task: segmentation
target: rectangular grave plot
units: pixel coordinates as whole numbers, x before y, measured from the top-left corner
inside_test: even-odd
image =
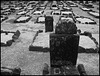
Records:
[[[61,11],[53,11],[52,10],[51,15],[61,15]]]
[[[96,22],[92,19],[88,17],[86,17],[80,16],[82,17],[78,17],[77,16],[76,21],[83,24],[96,24]]]
[[[88,14],[91,14],[89,15],[96,17],[94,18],[99,18],[99,16],[100,18],[99,13],[95,12],[88,12]]]
[[[93,5],[89,4],[85,4],[82,6],[89,8],[94,8]]]
[[[79,39],[79,35],[68,35],[64,34],[62,35],[58,34],[60,35],[56,34],[51,34],[50,37],[50,55],[51,65],[55,65],[54,61],[55,62],[60,61],[69,61],[73,63],[73,65],[76,65],[78,51]]]
[[[76,24],[76,21],[73,15],[65,15],[67,16],[62,16],[61,15],[60,20],[66,19],[67,20],[71,20],[75,22]]]
[[[1,46],[11,46],[14,40],[18,39],[20,35],[20,32],[18,30],[15,32],[11,31],[7,31],[1,30]]]
[[[84,8],[80,7],[81,10],[86,11],[92,11],[91,9],[84,7],[86,8],[82,7]]]
[[[39,31],[36,33],[36,35],[34,36],[32,44],[29,46],[29,51],[48,52],[50,49],[49,49],[49,43],[48,43],[49,42],[49,39],[48,38],[49,38],[49,35],[48,36],[45,36],[43,38],[45,38],[46,39],[45,42],[44,41],[43,39],[41,40],[42,37],[40,37],[38,36]],[[44,42],[46,45],[44,45]],[[37,37],[37,39],[36,38]],[[46,38],[45,37],[46,37]],[[37,39],[38,39],[38,40]]]
[[[17,19],[15,19],[14,23],[24,23],[28,22],[31,18],[30,15],[28,18],[26,15],[27,18],[21,20],[20,18],[23,16],[18,17]],[[20,20],[19,21],[19,19],[20,19]]]
[[[1,23],[2,22],[8,19],[8,17],[2,17],[1,19]]]
[[[1,43],[0,43],[2,47],[5,46],[11,46],[13,42],[12,38],[13,34],[8,33],[8,36],[7,34],[6,36],[7,33],[2,33],[1,36]]]
[[[41,15],[45,12],[43,11],[33,11],[32,14],[35,15]]]
[[[27,13],[25,12],[20,12],[15,15],[25,15]]]
[[[39,16],[36,21],[36,23],[45,23],[45,17],[43,16]]]

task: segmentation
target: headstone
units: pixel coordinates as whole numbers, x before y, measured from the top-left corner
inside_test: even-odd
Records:
[[[52,32],[53,30],[53,17],[47,16],[45,18],[45,32]]]
[[[79,75],[78,71],[77,71],[76,67],[73,67],[76,65],[78,53],[78,49],[79,39],[79,35],[73,35],[59,34],[51,34],[50,37],[50,60],[51,66],[50,64],[51,68],[51,75]],[[66,69],[69,68],[71,69]]]
[[[68,61],[72,63],[74,65],[76,65],[77,58],[78,52],[79,36],[80,35],[75,34],[73,35],[59,34],[50,34],[50,56],[51,66],[55,65],[57,61]]]

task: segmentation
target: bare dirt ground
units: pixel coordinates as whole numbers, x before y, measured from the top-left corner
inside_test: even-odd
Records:
[[[16,67],[20,67],[22,70],[21,75],[42,75],[42,72],[44,63],[46,63],[50,65],[50,54],[49,52],[45,53],[41,52],[29,51],[29,46],[32,42],[34,36],[37,30],[40,29],[44,30],[45,26],[45,24],[34,24],[34,21],[37,19],[38,15],[36,16],[31,14],[32,18],[29,22],[25,23],[23,23],[15,24],[11,22],[13,20],[11,20],[9,24],[9,20],[11,19],[14,19],[18,16],[14,15],[17,13],[13,13],[15,14],[9,16],[9,19],[1,23],[1,29],[7,30],[11,30],[16,31],[17,29],[20,30],[21,34],[18,40],[9,47],[1,47],[1,66],[7,66]],[[99,75],[99,54],[89,53],[90,54],[84,53],[78,53],[78,55],[77,64],[81,63],[84,64],[86,71],[88,75]],[[93,19],[97,22],[97,25],[85,25],[77,24],[78,27],[83,31],[89,30],[92,34],[97,34],[92,36],[96,37],[98,40],[99,30],[99,19],[97,19],[89,15],[88,14],[77,7],[72,7],[73,11],[74,12],[78,14],[83,16],[92,18]],[[54,20],[54,28],[59,19],[59,16],[53,16]],[[44,13],[49,14],[51,10],[50,11],[50,7],[47,7],[46,8]],[[27,31],[23,30],[23,28],[29,30]],[[35,11],[33,10],[29,12]],[[49,4],[47,5],[49,6]]]

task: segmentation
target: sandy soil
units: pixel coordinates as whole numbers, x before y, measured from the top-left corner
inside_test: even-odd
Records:
[[[38,16],[37,14],[36,16],[31,14],[32,18],[29,22],[25,23],[14,24],[12,21],[12,20],[9,23],[10,18],[11,19],[13,19],[17,18],[19,16],[15,14],[19,12],[17,10],[16,13],[13,14],[9,16],[9,19],[7,20],[1,23],[1,29],[7,30],[11,30],[16,31],[17,29],[20,30],[21,34],[18,40],[9,47],[1,47],[1,66],[7,66],[16,67],[20,67],[22,70],[21,75],[42,75],[42,72],[44,63],[46,63],[50,65],[50,54],[48,51],[47,53],[41,52],[29,51],[29,45],[32,43],[34,35],[35,35],[36,31],[40,29],[44,30],[45,26],[45,24],[36,24],[34,23]],[[99,54],[93,54],[79,53],[78,55],[77,64],[84,64],[86,71],[88,75],[99,75]],[[86,13],[87,12],[84,12],[80,9],[77,7],[72,7],[73,11],[78,14],[84,16],[93,18],[98,24],[96,25],[85,25],[77,24],[77,28],[78,26],[81,30],[85,31],[88,30],[92,32],[94,34],[98,34],[96,35],[92,35],[98,39],[98,36],[96,36],[100,33],[98,32],[99,30],[98,26],[99,24],[99,19],[94,18]],[[54,17],[53,15],[54,21],[54,28],[59,19],[59,16],[55,15]],[[51,15],[50,14],[50,7],[46,7],[44,15],[45,14]],[[27,14],[29,14],[37,8],[37,7],[35,8]],[[50,4],[49,4],[46,6],[50,6]],[[8,21],[7,23],[6,21],[7,21]],[[64,4],[65,6],[65,3]]]
[[[77,64],[83,64],[85,68],[87,75],[99,75],[99,54],[91,54],[81,53],[83,54],[78,54]]]

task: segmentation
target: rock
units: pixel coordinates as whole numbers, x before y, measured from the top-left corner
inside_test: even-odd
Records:
[[[83,33],[85,36],[89,36],[91,39],[92,35],[90,32],[87,31],[84,31],[84,33]]]
[[[92,37],[95,38],[99,45],[99,34],[92,34]]]

